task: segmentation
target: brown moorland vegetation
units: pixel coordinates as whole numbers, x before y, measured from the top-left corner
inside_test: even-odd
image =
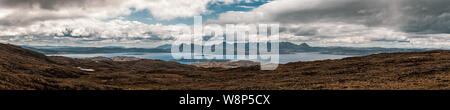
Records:
[[[145,59],[130,61],[94,61],[86,59],[74,59],[65,57],[51,56],[46,56],[40,53],[27,50],[17,46],[6,44],[0,44],[0,90],[137,90],[213,90],[318,90],[329,89],[333,90],[352,89],[381,89],[398,90],[411,89],[428,90],[432,89],[445,90],[450,90],[450,51],[440,50],[426,52],[404,53],[394,53],[378,54],[361,57],[353,57],[336,60],[328,60],[309,62],[299,62],[280,65],[275,71],[261,71],[258,66],[243,67],[235,68],[205,68],[158,60]]]

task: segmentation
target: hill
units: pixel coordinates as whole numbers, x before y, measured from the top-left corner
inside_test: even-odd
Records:
[[[27,89],[36,90],[103,90],[126,89],[163,90],[171,89],[182,90],[188,89],[213,90],[232,90],[236,89],[243,90],[299,90],[336,89],[340,90],[345,89],[388,89],[392,90],[415,89],[421,89],[425,90],[432,89],[446,90],[450,89],[450,51],[439,50],[424,52],[392,53],[385,53],[359,57],[353,57],[336,60],[329,60],[309,62],[298,62],[281,65],[275,71],[261,71],[258,66],[254,66],[234,68],[220,68],[221,66],[214,65],[209,68],[205,68],[158,60],[143,59],[128,61],[98,60],[84,59],[74,59],[65,57],[53,56],[49,57],[39,53],[16,46],[7,44],[0,44],[0,85],[0,89],[5,90],[22,90]]]
[[[74,59],[63,57],[48,57],[43,54],[9,44],[0,44],[0,67],[0,90],[5,89],[17,89],[21,90],[26,89],[46,89],[44,90],[53,89],[63,90],[70,89],[80,90],[89,89],[123,89],[117,86],[104,84],[93,81],[88,78],[94,73],[98,75],[117,72],[126,72],[149,71],[157,69],[168,69],[175,68],[188,70],[194,68],[189,66],[180,64],[173,62],[167,62],[156,60],[138,60],[122,62],[105,61],[99,62],[88,60],[78,59]],[[79,68],[95,68],[93,73]]]
[[[54,62],[44,55],[40,53],[27,50],[17,46],[6,44],[0,44],[0,52],[3,54],[0,54],[0,89],[113,89],[112,87],[102,86],[97,86],[88,82],[79,82],[71,80],[74,78],[78,78],[85,73],[77,69],[59,65],[55,64]],[[76,87],[73,85],[78,85]]]

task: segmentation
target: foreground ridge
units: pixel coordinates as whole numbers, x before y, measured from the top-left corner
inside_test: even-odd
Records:
[[[309,62],[298,62],[281,65],[275,71],[261,71],[257,65],[255,66],[250,62],[245,62],[248,67],[228,68],[224,68],[218,63],[208,68],[203,68],[197,65],[186,65],[177,63],[158,60],[144,59],[133,59],[129,61],[123,61],[106,60],[75,59],[57,56],[46,56],[40,53],[9,44],[0,44],[0,85],[0,89],[19,90],[95,90],[134,89],[153,90],[168,89],[183,90],[187,89],[214,90],[233,90],[237,89],[242,90],[312,90],[321,89],[390,89],[394,90],[403,89],[450,89],[450,51],[442,50],[423,52],[397,53],[385,53],[359,57],[353,57],[336,60],[328,60]],[[229,66],[230,63],[223,63]],[[96,70],[94,71],[84,71],[86,70]],[[233,66],[238,64],[231,64]]]

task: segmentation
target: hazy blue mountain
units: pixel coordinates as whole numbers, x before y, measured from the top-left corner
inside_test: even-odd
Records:
[[[404,48],[391,48],[371,47],[312,47],[305,43],[299,45],[288,42],[281,42],[280,45],[280,53],[288,53],[307,52],[319,52],[323,54],[345,55],[367,55],[379,53],[384,53],[403,52],[421,52],[429,50],[433,50],[432,49],[428,49]]]
[[[280,54],[287,54],[303,52],[318,52],[323,54],[346,55],[367,55],[379,53],[407,52],[421,52],[426,51],[432,49],[422,49],[400,48],[391,48],[369,47],[312,47],[305,43],[300,44],[300,45],[288,42],[280,42],[279,46]],[[167,53],[171,52],[171,48],[172,48],[171,44],[167,44],[152,48],[129,48],[112,46],[106,47],[78,47],[60,46],[62,47],[56,46],[23,46],[21,47],[40,52],[46,54],[81,54],[104,53]],[[215,46],[233,46],[233,44],[227,43],[220,44],[216,44]],[[245,44],[245,53],[248,54],[249,43]],[[190,49],[193,50],[193,47],[202,48],[202,45],[197,45],[191,44],[192,48]],[[234,46],[238,45],[236,42]]]
[[[280,54],[288,54],[302,52],[318,52],[324,54],[345,55],[367,55],[379,53],[383,53],[404,52],[421,52],[429,50],[433,50],[431,49],[423,49],[403,48],[391,48],[371,47],[312,47],[306,43],[299,44],[299,45],[289,42],[280,42],[279,45],[280,49],[279,47]],[[163,49],[170,49],[171,45],[170,44],[166,44],[166,45],[159,46],[158,48]],[[227,43],[223,43],[221,44],[215,44],[217,45],[230,46],[234,44]],[[248,50],[249,46],[248,43],[244,45],[246,49],[245,53],[248,54]],[[201,48],[201,47],[202,46],[198,45],[191,44],[192,47],[196,47]],[[236,42],[234,45],[237,46]]]
[[[25,46],[21,46],[24,48],[40,52],[46,54],[83,54],[102,53],[165,53],[170,52],[170,49],[147,48],[135,48],[115,47],[90,47],[39,47]]]
[[[165,45],[161,45],[157,47],[155,48],[157,49],[171,49],[172,47],[171,46],[173,45],[169,44],[163,44]]]

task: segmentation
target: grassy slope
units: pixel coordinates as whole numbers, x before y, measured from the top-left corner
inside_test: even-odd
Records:
[[[168,62],[157,60],[143,60],[123,62],[115,62],[105,61],[97,62],[86,60],[74,59],[63,57],[47,57],[39,53],[20,48],[16,46],[0,44],[0,89],[79,89],[177,89],[259,89],[292,89],[296,90],[311,89],[424,89],[450,89],[449,83],[450,77],[450,51],[435,51],[411,53],[401,53],[379,54],[361,57],[355,57],[336,60],[330,60],[310,62],[299,62],[280,65],[278,69],[273,71],[260,71],[258,66],[231,69],[211,68],[198,68],[193,66],[185,65],[173,62]],[[83,72],[75,67],[95,69],[95,72]]]

